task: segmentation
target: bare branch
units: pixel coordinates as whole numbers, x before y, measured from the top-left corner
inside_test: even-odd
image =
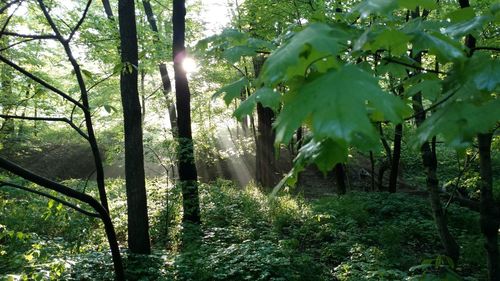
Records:
[[[7,186],[12,187],[26,191],[32,193],[37,194],[42,196],[53,200],[62,204],[63,205],[75,210],[87,216],[91,217],[100,218],[100,215],[96,213],[93,213],[83,209],[76,205],[68,202],[64,200],[49,194],[49,193],[44,192],[12,183],[7,182],[3,181],[0,181],[0,187]]]
[[[88,136],[77,126],[67,118],[63,117],[40,117],[24,116],[8,115],[0,114],[0,118],[9,119],[13,119],[41,121],[48,121],[63,122],[68,124],[69,125],[84,138],[88,141]]]

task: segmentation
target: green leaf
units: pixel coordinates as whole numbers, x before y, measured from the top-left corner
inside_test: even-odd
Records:
[[[415,10],[416,7],[418,7],[426,9],[434,9],[438,8],[437,2],[434,0],[397,0],[398,6],[401,8],[403,8],[411,10]]]
[[[454,61],[461,60],[465,59],[465,54],[463,50],[463,46],[457,41],[438,33],[417,32],[415,35],[414,40],[412,40],[414,44],[414,51],[419,52],[417,51],[429,50],[429,53],[436,56],[440,62],[449,62]]]
[[[367,0],[362,2],[355,7],[354,6],[353,12],[356,12],[360,14],[362,18],[366,18],[372,14],[379,14],[386,15],[390,13],[395,9],[398,7],[397,2],[393,0]]]
[[[281,97],[279,93],[269,88],[265,87],[259,89],[254,93],[256,102],[260,102],[264,107],[272,108],[275,112],[279,108]]]
[[[442,90],[442,82],[439,80],[424,80],[412,86],[407,90],[405,96],[410,97],[420,92],[426,98],[435,102]]]
[[[372,110],[377,110],[386,118],[396,121],[400,121],[403,114],[402,109],[406,107],[400,100],[383,92],[379,86],[377,79],[353,65],[348,65],[337,71],[330,71],[313,80],[306,83],[295,91],[285,95],[283,109],[275,121],[276,133],[276,142],[288,143],[294,132],[302,123],[307,121],[316,139],[330,138],[348,143],[361,138],[371,146],[376,144],[378,140],[378,135],[368,116],[367,101],[372,106]]]
[[[483,16],[479,16],[471,19],[467,21],[458,23],[450,26],[448,27],[444,30],[445,34],[448,34],[449,36],[457,38],[475,32],[476,30],[480,30],[488,21],[490,17]]]
[[[222,94],[226,93],[225,94],[223,98],[227,106],[228,105],[229,105],[233,99],[239,97],[243,88],[249,85],[249,81],[246,77],[242,77],[242,78],[217,90],[212,97],[213,99],[217,98]]]
[[[81,69],[82,74],[87,78],[92,80],[93,78],[93,76],[92,72],[89,71],[85,69]]]
[[[457,101],[443,107],[438,110],[427,119],[417,131],[417,139],[415,144],[419,146],[424,142],[437,135],[442,135],[446,144],[456,149],[464,149],[470,145],[474,137],[479,133],[485,133],[494,127],[500,119],[500,99],[494,99],[482,104],[476,104],[466,101]]]
[[[240,122],[241,121],[243,117],[252,114],[255,108],[256,104],[255,98],[255,94],[253,94],[241,103],[238,108],[234,111],[233,116],[237,118]]]
[[[227,49],[223,51],[222,56],[225,59],[230,63],[233,64],[239,61],[242,57],[249,56],[253,56],[257,54],[256,49],[246,46],[236,46]]]
[[[312,163],[316,164],[320,171],[325,173],[332,169],[336,164],[341,163],[346,163],[348,156],[348,148],[346,144],[342,142],[337,142],[329,138],[319,141],[312,139],[300,148],[299,152],[294,162],[294,166],[297,165],[300,167],[305,167]]]
[[[271,54],[264,64],[259,79],[264,82],[268,87],[273,87],[284,80],[288,80],[296,76],[305,76],[308,68],[312,63],[323,58],[337,55],[347,44],[347,42],[352,36],[346,27],[339,24],[332,26],[319,23],[313,23],[300,32],[296,33],[290,40]]]
[[[464,8],[456,9],[456,10],[445,15],[445,18],[449,19],[452,23],[461,22],[470,20],[475,17],[475,13],[473,8],[471,7],[466,7],[468,8]]]
[[[406,53],[408,48],[408,44],[412,36],[406,34],[401,31],[392,29],[384,29],[381,33],[377,35],[374,41],[371,45],[372,52],[382,48],[390,51],[392,55],[397,56],[402,55]]]
[[[474,55],[471,59],[467,66],[464,70],[471,78],[474,84],[477,89],[492,92],[500,86],[500,60],[496,59],[496,60],[491,59],[487,56],[483,55]]]
[[[113,112],[117,112],[117,110],[114,106],[107,104],[103,105],[104,108],[107,113],[111,114]]]

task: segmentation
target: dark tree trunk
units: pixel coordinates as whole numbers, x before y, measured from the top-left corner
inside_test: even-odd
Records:
[[[437,176],[437,160],[435,146],[435,138],[434,138],[431,145],[428,141],[423,144],[421,148],[421,154],[423,162],[423,166],[425,167],[427,175],[427,181],[426,179],[427,186],[430,196],[431,206],[440,239],[445,251],[446,255],[452,259],[456,263],[459,258],[459,246],[449,231],[447,221],[447,217],[442,207],[439,195],[439,184]],[[422,97],[420,93],[413,96],[413,107],[415,114],[415,120],[418,127],[424,122],[426,117],[422,102]]]
[[[344,165],[341,163],[339,163],[334,167],[335,171],[335,175],[337,186],[337,192],[339,195],[343,195],[346,194],[347,190],[345,179],[346,179],[346,175]]]
[[[113,20],[114,22],[114,17],[113,13],[109,0],[102,0],[102,1],[106,15],[107,16],[109,20]]]
[[[480,186],[480,223],[481,229],[486,241],[485,246],[487,253],[488,280],[492,281],[500,280],[500,258],[498,246],[498,230],[500,226],[500,222],[497,219],[500,213],[499,207],[495,202],[493,195],[493,177],[491,157],[491,148],[492,136],[491,132],[486,134],[478,134],[478,140],[480,164],[480,173],[481,177]],[[476,38],[470,34],[465,37],[465,44],[471,51],[476,45]],[[470,7],[469,0],[459,0],[460,7],[465,8]]]
[[[375,189],[375,162],[373,150],[369,152],[370,157],[370,161],[371,181],[371,191],[374,191]],[[365,191],[368,191],[366,187]]]
[[[378,125],[379,128],[380,138],[386,154],[386,159],[383,160],[379,168],[378,177],[378,190],[381,191],[386,191],[386,187],[384,185],[384,176],[386,171],[391,168],[390,167],[392,162],[392,151],[390,146],[385,137],[382,125],[380,122]]]
[[[121,55],[125,68],[121,75],[120,83],[124,120],[125,148],[125,170],[128,218],[128,242],[130,250],[134,253],[146,254],[150,254],[149,226],[148,221],[144,166],[142,131],[141,110],[138,89],[138,49],[134,1],[119,0],[119,21],[121,44]]]
[[[170,95],[172,89],[169,74],[165,63],[160,63],[158,64],[163,90],[164,96],[165,96],[169,113],[169,118],[173,137],[176,138],[178,129],[177,126],[177,116],[175,103],[174,103],[172,98],[168,96]],[[156,20],[149,0],[144,0],[142,1],[145,13],[151,29],[154,32],[158,35],[158,29]],[[158,44],[159,39],[160,38],[156,37],[154,44]]]
[[[275,151],[274,144],[275,136],[275,132],[272,126],[275,116],[274,112],[270,108],[264,107],[259,103],[257,105],[257,116],[258,120],[256,148],[256,180],[263,188],[271,188],[277,184],[277,175]],[[265,59],[264,57],[258,56],[259,57],[254,57],[253,62],[255,77],[258,77],[259,74]]]
[[[185,16],[186,12],[184,0],[173,0],[173,55],[175,79],[176,101],[178,113],[177,117],[178,133],[178,140],[179,180],[181,185],[183,197],[183,221],[186,223],[200,224],[200,217],[198,187],[197,182],[197,172],[195,164],[191,126],[190,105],[190,92],[188,82],[185,71],[182,67],[182,62],[186,56],[185,45]]]
[[[390,174],[389,188],[389,192],[394,193],[397,191],[397,181],[399,172],[399,168],[401,153],[401,146],[403,130],[403,125],[398,123],[395,127],[394,143],[392,160]]]
[[[104,225],[113,260],[115,272],[115,278],[120,281],[125,279],[123,267],[118,244],[117,242],[115,230],[108,212],[99,202],[89,195],[74,190],[68,187],[35,174],[15,164],[0,157],[0,168],[4,169],[18,176],[36,184],[61,194],[85,203],[92,207],[98,214]]]
[[[478,139],[480,163],[480,173],[481,177],[480,186],[480,192],[481,196],[480,201],[480,222],[481,230],[486,240],[485,246],[487,253],[487,262],[489,281],[500,280],[500,259],[498,245],[498,230],[500,225],[498,219],[499,211],[493,196],[493,177],[491,157],[491,151],[492,133],[487,134],[479,134]]]

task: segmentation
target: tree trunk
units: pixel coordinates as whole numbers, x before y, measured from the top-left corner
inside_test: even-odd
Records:
[[[456,263],[458,261],[460,252],[459,247],[457,243],[449,231],[447,223],[447,217],[442,207],[439,195],[439,184],[437,176],[437,159],[435,147],[436,138],[433,138],[432,145],[427,141],[421,146],[421,154],[423,162],[423,166],[425,167],[427,175],[426,183],[430,196],[431,206],[440,239],[445,251],[446,255],[452,259]],[[422,99],[421,92],[413,96],[413,107],[415,114],[415,120],[418,128],[424,121],[426,117],[422,103]]]
[[[478,140],[480,164],[480,173],[481,177],[480,186],[480,223],[481,229],[486,241],[485,246],[487,253],[488,280],[492,281],[500,280],[500,259],[498,245],[498,231],[500,224],[497,219],[500,213],[499,208],[495,202],[493,195],[493,178],[491,156],[491,144],[493,135],[490,133],[485,134],[478,134]],[[465,44],[471,51],[476,45],[476,38],[470,34],[465,37]],[[460,7],[465,8],[470,7],[469,0],[459,0]]]
[[[124,119],[125,149],[125,170],[128,218],[128,242],[131,252],[142,254],[150,254],[149,226],[148,222],[147,205],[147,199],[145,185],[144,160],[143,149],[142,130],[141,109],[138,90],[138,49],[134,1],[119,0],[119,17],[121,57],[125,67],[121,74],[120,85]]]
[[[166,64],[164,63],[159,63],[158,65],[164,94],[169,113],[169,118],[173,137],[176,138],[178,129],[177,126],[177,116],[175,103],[174,103],[172,98],[168,96],[172,90],[171,83]],[[152,31],[158,34],[158,29],[155,17],[149,0],[143,0],[142,2],[148,22]],[[157,36],[153,43],[158,45],[158,38]]]
[[[182,67],[182,62],[186,56],[185,45],[185,16],[186,12],[185,5],[185,0],[173,0],[173,54],[175,81],[176,97],[176,101],[178,113],[177,117],[178,133],[178,139],[179,181],[181,185],[183,198],[183,222],[195,224],[200,224],[199,195],[198,196],[197,173],[194,157],[192,134],[191,127],[190,104],[190,92],[188,82],[185,71]]]
[[[401,146],[403,130],[403,125],[398,123],[395,127],[394,143],[392,160],[390,173],[389,190],[390,193],[395,193],[397,190],[397,181],[399,172],[399,168],[401,153]]]
[[[274,143],[275,137],[275,132],[272,126],[275,116],[274,112],[270,108],[264,107],[259,103],[257,105],[257,115],[258,123],[257,130],[256,153],[256,180],[263,188],[271,188],[277,184],[277,174]],[[256,76],[257,78],[264,62],[265,58],[260,56],[258,57],[254,57],[253,62],[255,78]]]
[[[500,280],[500,261],[498,245],[498,230],[500,225],[498,219],[499,211],[493,196],[493,177],[491,157],[491,151],[492,133],[486,134],[478,134],[478,139],[480,163],[480,173],[481,177],[480,186],[480,192],[481,196],[480,201],[480,222],[481,230],[486,240],[485,246],[487,253],[487,262],[489,281]]]
[[[339,195],[343,195],[346,194],[347,190],[346,184],[345,181],[346,175],[344,165],[341,163],[339,163],[334,166],[335,171],[335,175],[337,186],[337,192]]]

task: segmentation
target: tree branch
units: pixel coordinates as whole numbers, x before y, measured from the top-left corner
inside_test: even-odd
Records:
[[[9,45],[5,47],[0,49],[0,52],[2,52],[11,48],[17,45],[28,42],[33,41],[38,39],[29,38],[29,39],[22,40]]]
[[[0,10],[0,14],[1,14],[7,9],[11,6],[17,3],[21,3],[20,4],[25,0],[14,0],[10,2],[5,4],[5,6],[1,7]]]
[[[482,46],[478,47],[477,47],[470,49],[473,51],[480,50],[484,50],[493,51],[500,52],[500,48],[496,47]]]
[[[50,121],[63,122],[68,124],[69,125],[84,138],[88,141],[88,136],[77,126],[67,118],[63,117],[40,117],[24,116],[8,115],[0,114],[0,118],[9,119],[33,120],[46,121]]]
[[[88,109],[83,105],[79,102],[67,94],[55,87],[46,82],[40,78],[34,75],[28,71],[11,61],[0,54],[0,61],[1,61],[10,66],[41,85],[59,95],[65,99],[71,102],[80,108],[84,111],[88,111]]]
[[[0,34],[3,35],[12,36],[16,37],[32,39],[36,40],[45,39],[57,39],[57,36],[56,36],[52,34],[23,34],[15,32],[5,31],[4,31]]]
[[[68,42],[71,41],[72,38],[80,27],[85,19],[89,10],[90,6],[92,2],[92,0],[88,0],[85,8],[81,18],[80,19],[70,33],[70,34],[67,40]]]
[[[39,175],[33,173],[1,157],[0,158],[0,168],[36,184],[64,195],[75,199],[85,203],[92,207],[99,215],[104,225],[113,259],[116,277],[117,280],[125,280],[124,272],[116,236],[115,230],[108,212],[96,199],[91,196],[81,192],[79,192],[57,182],[52,181]]]
[[[68,202],[64,200],[57,197],[53,196],[48,193],[40,191],[30,188],[11,183],[3,181],[0,181],[0,187],[5,186],[13,187],[19,189],[32,193],[37,194],[42,196],[53,200],[62,204],[63,205],[75,210],[87,216],[91,217],[100,218],[100,215],[96,213],[93,213],[83,209],[76,205]]]
[[[416,113],[411,116],[404,119],[406,121],[413,119],[419,115],[422,114],[424,114],[436,108],[442,104],[447,101],[452,97],[458,92],[458,89],[449,94],[445,97],[444,98],[428,107],[428,108]]]
[[[381,59],[390,63],[394,63],[409,67],[417,70],[424,71],[430,73],[442,74],[446,75],[448,73],[440,71],[431,69],[427,69],[420,66],[396,60],[392,58],[383,58]]]

